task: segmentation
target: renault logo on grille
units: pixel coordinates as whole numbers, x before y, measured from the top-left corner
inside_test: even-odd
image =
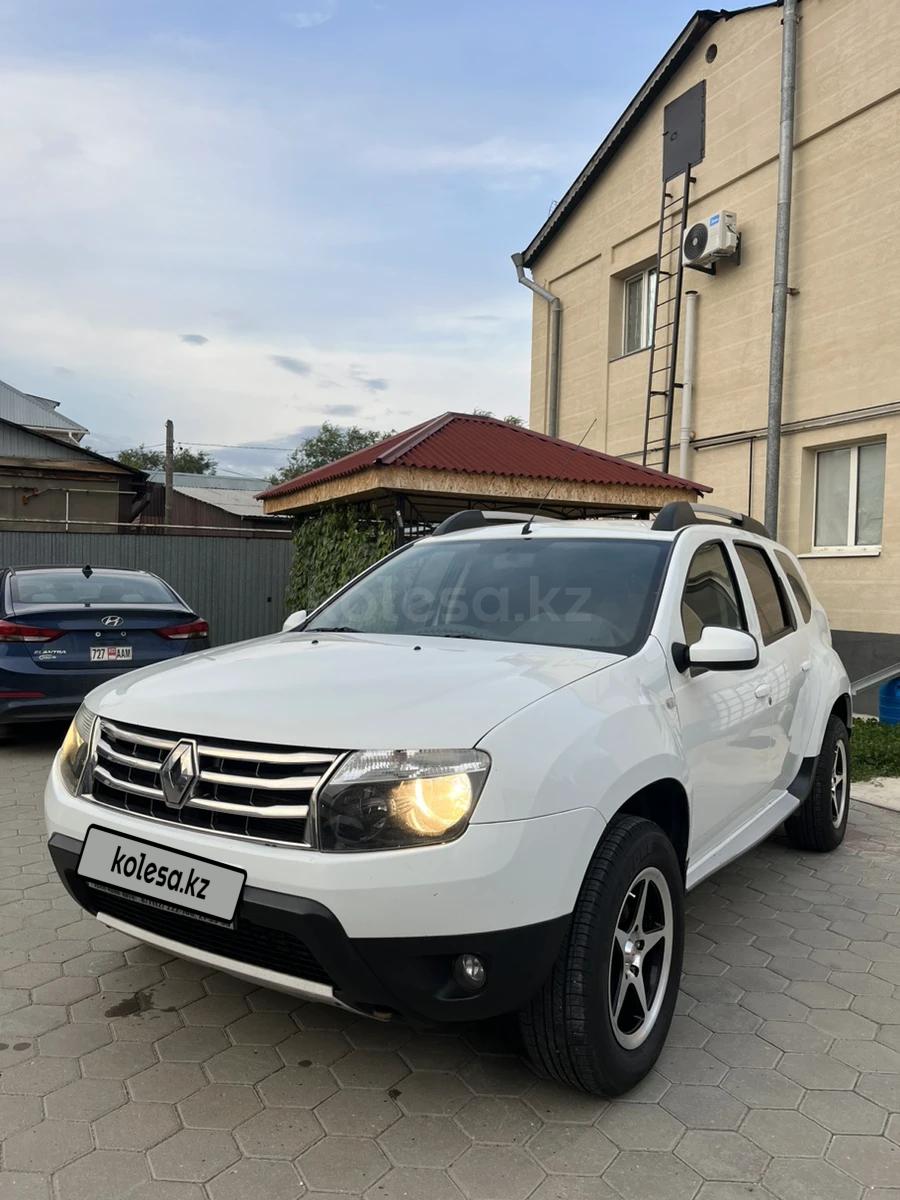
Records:
[[[188,802],[199,776],[199,769],[197,745],[193,740],[186,739],[178,742],[165,759],[160,769],[159,776],[165,804],[170,808],[180,810]]]
[[[111,627],[118,627],[124,623],[124,617],[117,615],[109,615],[102,618],[101,622],[104,626]]]

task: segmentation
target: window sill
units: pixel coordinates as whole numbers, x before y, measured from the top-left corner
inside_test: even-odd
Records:
[[[858,546],[817,548],[811,551],[798,554],[798,559],[874,557],[880,556],[882,549],[881,545],[874,546]]]
[[[610,357],[609,362],[612,363],[620,361],[641,354],[646,353],[650,348],[648,345],[634,350],[626,352]]]

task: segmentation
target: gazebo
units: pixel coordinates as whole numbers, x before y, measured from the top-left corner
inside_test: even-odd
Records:
[[[449,412],[392,436],[378,443],[260,493],[265,513],[308,517],[338,506],[364,510],[395,527],[397,544],[430,532],[445,517],[464,508],[503,509],[531,512],[540,504],[544,513],[565,517],[586,517],[618,512],[650,513],[673,500],[693,501],[709,487],[487,416]]]

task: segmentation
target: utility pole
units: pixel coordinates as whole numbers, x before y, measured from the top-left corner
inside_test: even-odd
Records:
[[[765,525],[773,538],[777,535],[779,507],[780,464],[784,366],[786,331],[790,230],[793,169],[794,119],[798,20],[796,0],[784,0],[779,150],[772,314],[768,395],[767,444],[765,485]]]
[[[167,527],[172,523],[173,481],[174,447],[174,425],[172,419],[167,419],[165,427],[165,451],[164,466],[165,480],[164,522]]]

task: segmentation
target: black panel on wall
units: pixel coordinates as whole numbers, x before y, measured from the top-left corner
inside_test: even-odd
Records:
[[[706,80],[699,83],[669,103],[664,109],[663,180],[667,181],[677,175],[683,174],[691,167],[701,162],[705,154],[705,122]]]

